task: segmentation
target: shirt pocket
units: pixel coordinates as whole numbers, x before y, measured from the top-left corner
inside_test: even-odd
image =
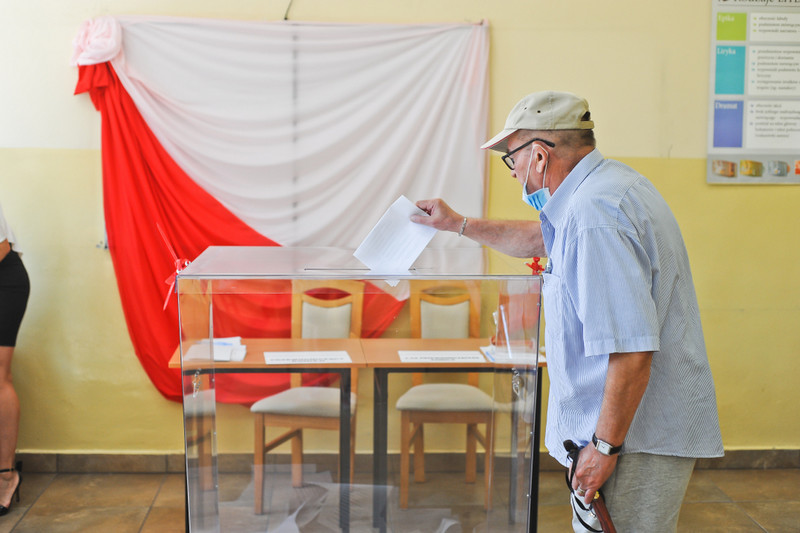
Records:
[[[544,309],[545,331],[545,348],[549,360],[551,356],[563,356],[559,352],[564,350],[564,335],[565,329],[564,324],[562,283],[560,277],[552,274],[543,273],[542,301]]]

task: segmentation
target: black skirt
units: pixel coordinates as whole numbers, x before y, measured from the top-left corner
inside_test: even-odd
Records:
[[[11,250],[0,263],[0,346],[15,346],[18,332],[26,308],[30,290],[30,285],[27,272],[18,254]]]

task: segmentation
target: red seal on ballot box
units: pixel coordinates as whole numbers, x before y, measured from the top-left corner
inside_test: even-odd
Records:
[[[526,266],[531,267],[533,275],[538,275],[544,271],[544,267],[540,264],[541,258],[539,257],[533,257],[531,263],[526,263]]]

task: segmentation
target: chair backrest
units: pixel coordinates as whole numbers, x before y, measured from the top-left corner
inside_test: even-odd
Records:
[[[361,336],[364,282],[350,280],[309,280],[300,279],[292,281],[292,338],[357,338]],[[301,386],[302,378],[301,373],[292,373],[290,379],[291,388]],[[354,391],[357,387],[357,372],[353,372],[351,385]]]
[[[415,338],[476,338],[480,336],[480,289],[477,284],[461,280],[413,280],[411,286],[411,293],[409,298],[411,330],[411,336]],[[420,385],[424,376],[420,373],[413,373],[412,378],[413,385]],[[468,378],[469,384],[477,386],[479,376],[475,373],[469,373]]]
[[[414,280],[411,285],[410,306],[411,336],[415,338],[476,338],[480,336],[480,294],[478,286],[462,280]]]
[[[361,334],[364,282],[349,280],[331,280],[293,280],[292,313],[292,338],[359,338]]]

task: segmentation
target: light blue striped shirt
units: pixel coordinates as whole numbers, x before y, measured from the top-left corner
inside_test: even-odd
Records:
[[[548,201],[539,217],[549,260],[544,276],[543,297],[546,324],[545,339],[550,387],[545,444],[553,457],[567,465],[562,441],[570,439],[583,446],[589,442],[599,417],[609,353],[654,351],[650,380],[626,437],[622,453],[642,452],[683,457],[719,457],[723,453],[713,380],[710,371],[687,253],[677,222],[662,197],[648,180],[623,163],[605,159],[596,149],[580,161]]]

